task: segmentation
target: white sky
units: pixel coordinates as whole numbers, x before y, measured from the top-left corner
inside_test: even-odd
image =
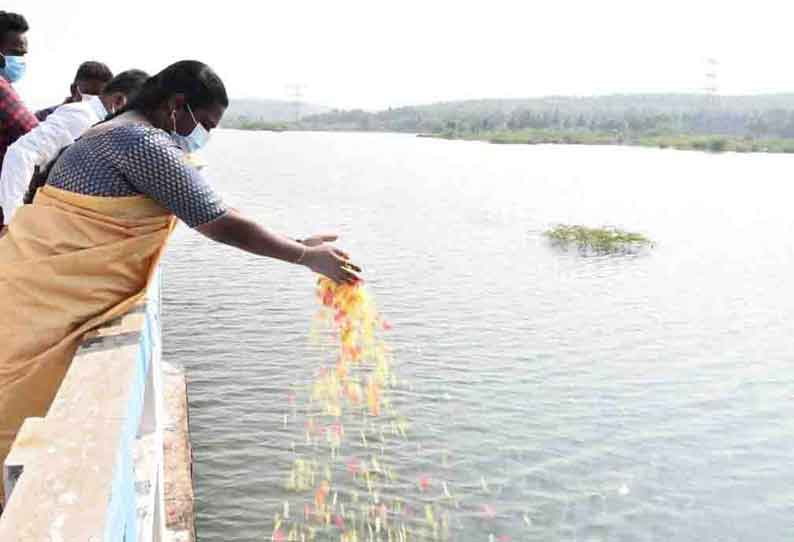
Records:
[[[89,0],[4,0],[2,9],[25,14],[31,26],[28,76],[17,88],[32,108],[52,104],[64,98],[78,63],[91,58],[105,62],[116,72],[135,67],[153,73],[175,60],[194,58],[208,63],[222,76],[232,97],[287,98],[287,84],[304,83],[305,101],[336,107],[372,109],[453,99],[658,91],[698,91],[705,85],[706,57],[718,57],[720,90],[723,94],[794,91],[794,70],[790,64],[794,5],[790,0],[719,1],[715,0],[416,0],[219,0],[135,0],[124,2]]]

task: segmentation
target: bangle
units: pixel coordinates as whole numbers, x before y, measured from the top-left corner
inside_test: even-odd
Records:
[[[302,244],[302,250],[301,254],[298,258],[294,263],[297,264],[301,264],[303,261],[305,257],[307,250],[306,246]]]

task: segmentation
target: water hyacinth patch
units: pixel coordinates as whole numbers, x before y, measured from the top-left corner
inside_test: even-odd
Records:
[[[651,248],[655,245],[651,240],[642,234],[623,230],[613,227],[594,228],[578,225],[571,225],[559,224],[544,232],[544,236],[554,245],[567,249],[573,247],[586,254],[591,253],[600,255],[633,253],[645,248]]]

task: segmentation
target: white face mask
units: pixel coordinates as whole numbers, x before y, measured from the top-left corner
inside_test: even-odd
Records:
[[[186,107],[196,125],[189,135],[185,136],[178,133],[176,129],[175,115],[173,118],[174,128],[171,135],[179,147],[189,153],[195,152],[206,145],[210,138],[210,134],[206,129],[195,117],[190,106],[186,104]]]

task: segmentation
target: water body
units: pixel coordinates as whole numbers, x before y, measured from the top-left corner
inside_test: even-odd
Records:
[[[442,481],[462,500],[450,513],[451,540],[690,541],[784,540],[794,536],[794,378],[791,329],[794,316],[792,177],[794,158],[783,155],[722,155],[634,148],[513,146],[427,140],[402,135],[293,133],[279,134],[221,131],[207,150],[208,172],[232,204],[274,228],[299,236],[330,229],[362,265],[382,312],[394,324],[389,336],[404,385],[394,392],[396,405],[411,423],[408,442],[389,451],[405,481],[427,476],[434,492]],[[206,541],[270,540],[274,513],[282,511],[285,479],[293,460],[292,444],[303,430],[283,425],[289,386],[311,382],[313,371],[329,357],[306,339],[316,306],[311,273],[215,245],[181,226],[165,259],[165,356],[188,366],[200,538]],[[658,245],[651,252],[634,256],[586,257],[551,249],[540,232],[556,222],[620,226],[648,234]],[[421,510],[421,496],[412,489],[405,494]]]

